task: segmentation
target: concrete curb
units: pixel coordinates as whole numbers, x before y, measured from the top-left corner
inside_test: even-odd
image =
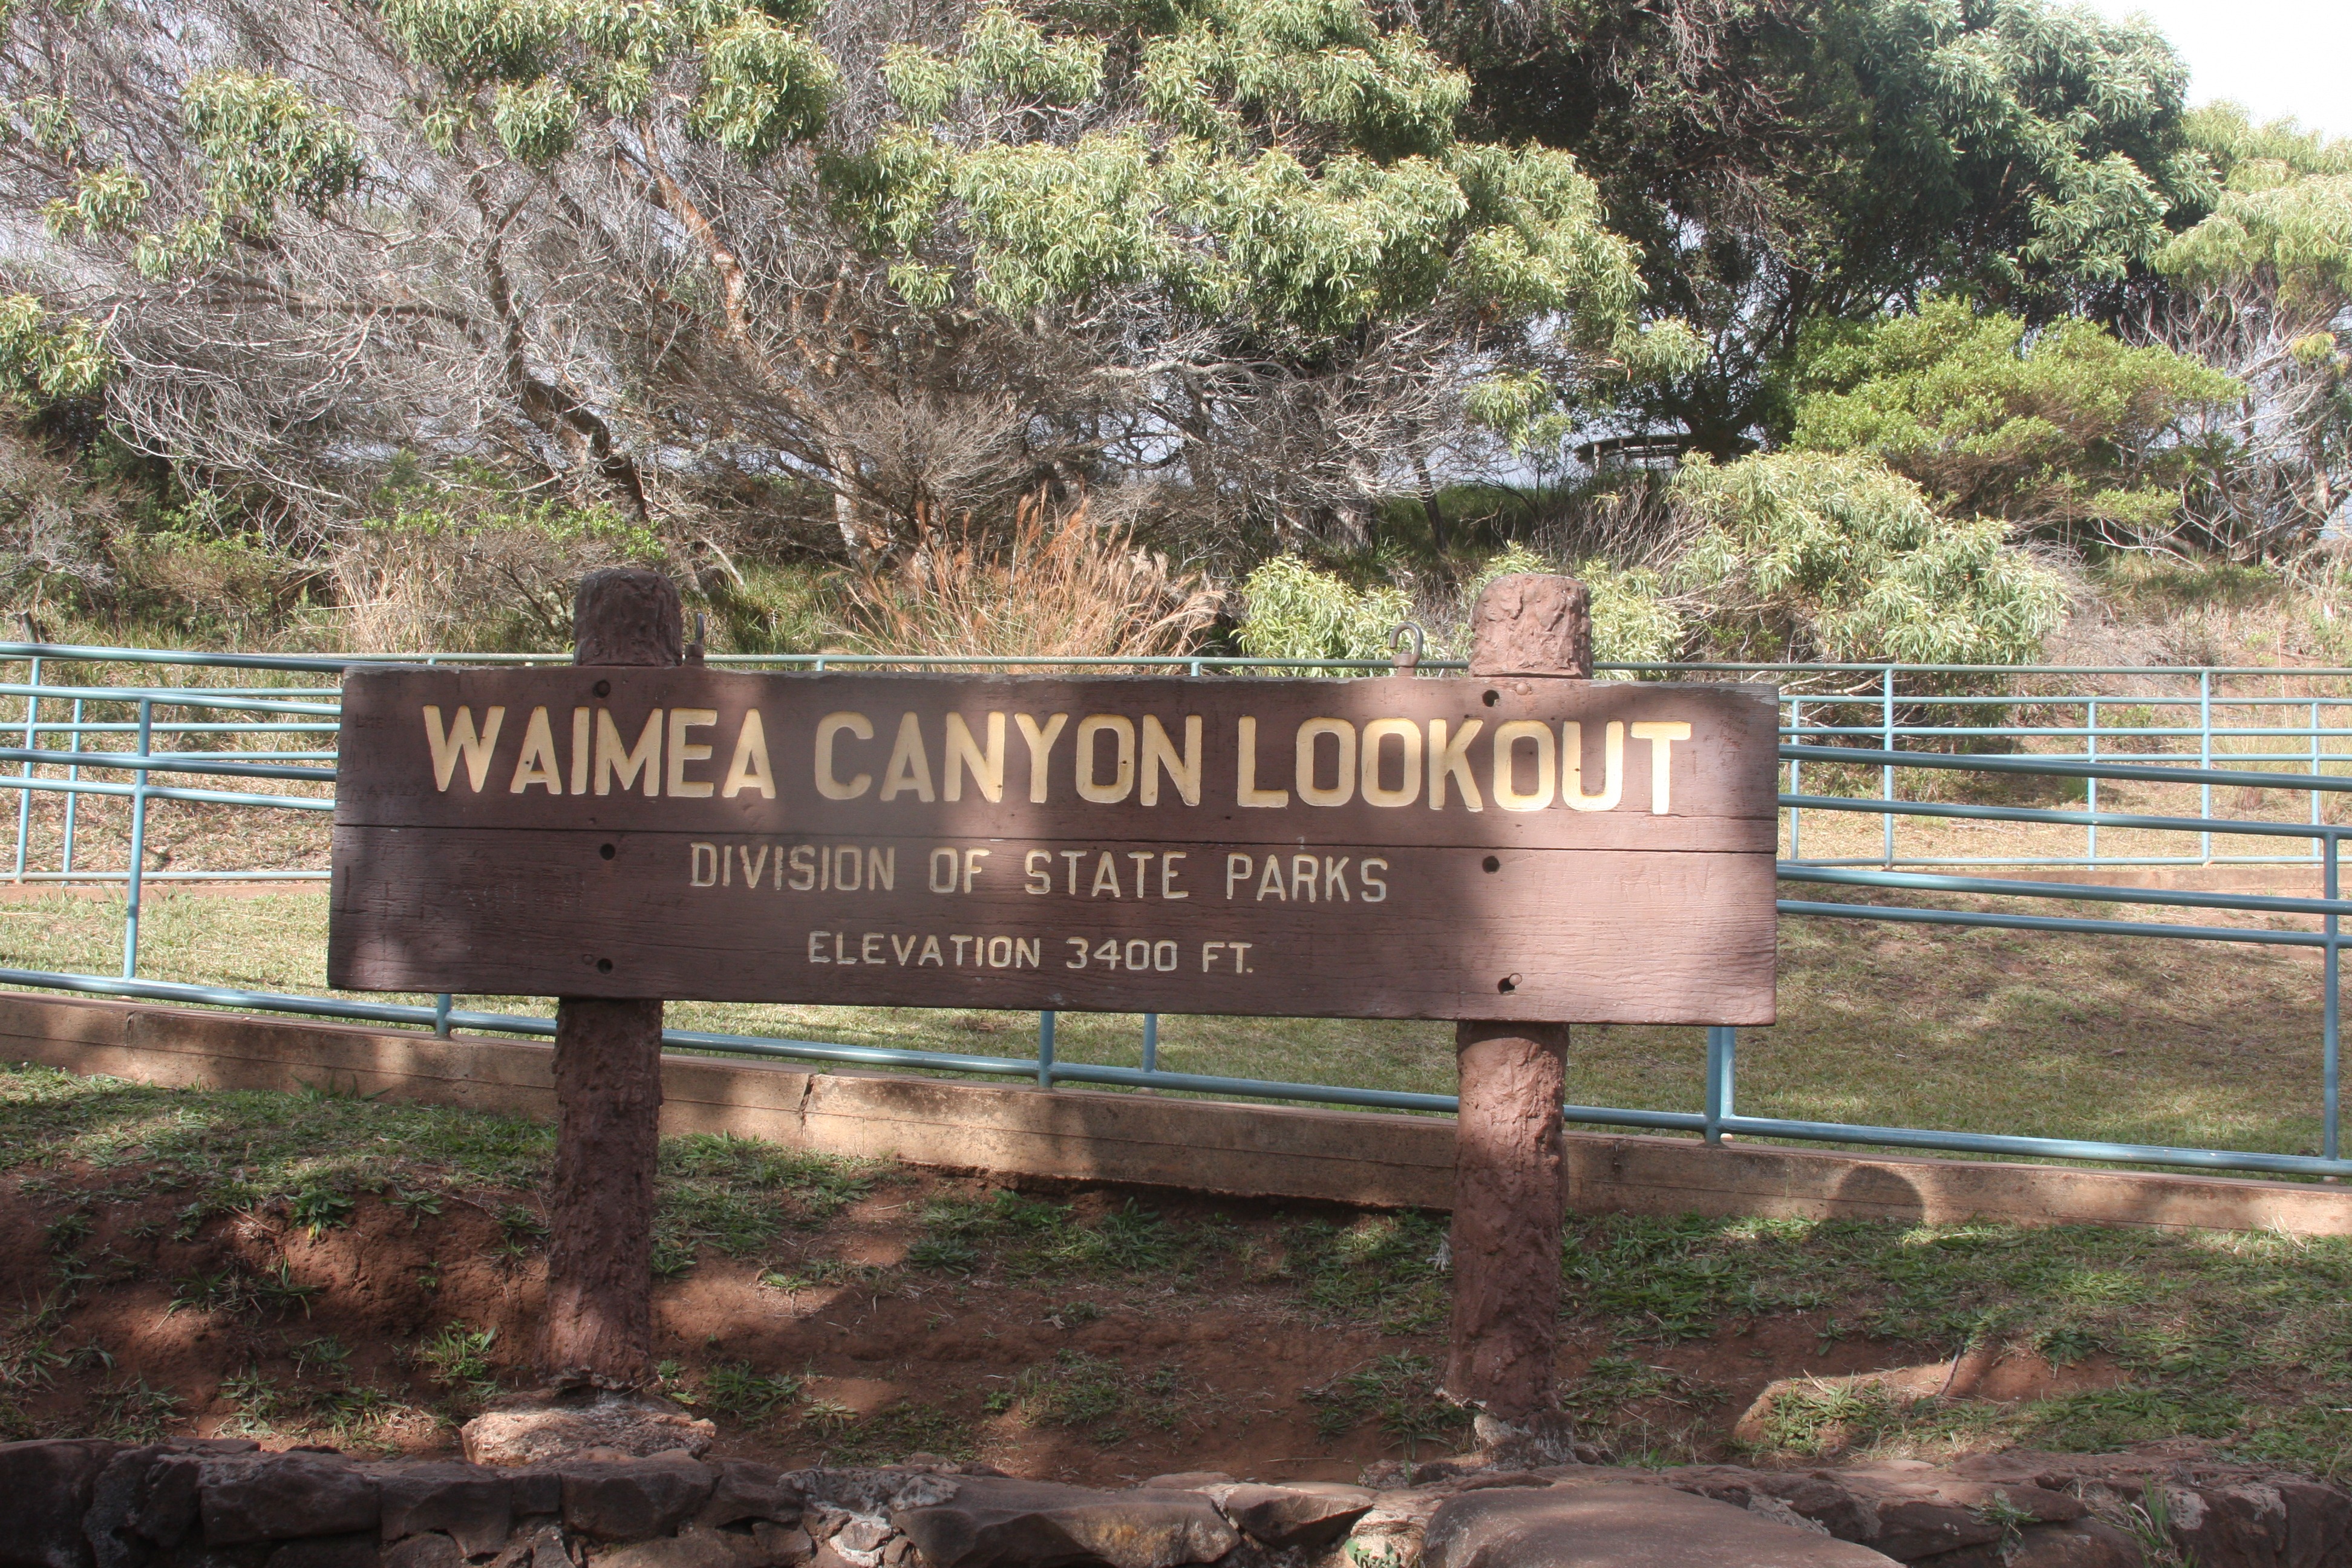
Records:
[[[768,1061],[674,1055],[665,1058],[664,1133],[726,1131],[836,1154],[898,1158],[919,1165],[1017,1177],[1118,1183],[1237,1195],[1318,1200],[1384,1207],[1450,1207],[1454,1154],[1453,1120],[828,1070]],[[1749,1143],[1710,1147],[1691,1139],[1570,1132],[1570,1206],[1575,1212],[2064,1224],[2352,1235],[2352,1191],[2317,1184],[1812,1151]],[[497,1037],[436,1038],[419,1032],[0,992],[0,1058],[163,1085],[283,1090],[311,1087],[550,1119],[551,1046]]]

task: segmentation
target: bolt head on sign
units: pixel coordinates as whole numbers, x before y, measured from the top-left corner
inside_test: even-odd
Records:
[[[1777,693],[1758,685],[1533,679],[1590,670],[1582,588],[1531,574],[1497,581],[1478,602],[1479,655],[1472,676],[1314,679],[756,673],[689,665],[353,668],[345,679],[330,939],[330,983],[358,990],[1238,1015],[1750,1025],[1773,1018]]]

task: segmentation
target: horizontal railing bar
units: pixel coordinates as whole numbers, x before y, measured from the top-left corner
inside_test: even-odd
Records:
[[[2029,773],[2043,775],[2295,790],[2352,791],[2352,777],[2309,773],[2290,774],[2209,768],[2178,768],[2137,764],[2079,762],[2054,758],[1895,751],[1857,748],[1785,745],[1779,747],[1781,761],[1834,762],[1875,766],[1918,767],[1961,771]]]
[[[148,798],[237,805],[244,805],[331,812],[335,808],[334,799],[289,795],[272,795],[151,784],[143,790]],[[140,793],[141,785],[87,780],[46,779],[0,774],[0,787],[48,793],[77,794],[129,797]]]
[[[1717,1124],[1723,1131],[1741,1135],[2056,1158],[2120,1163],[2161,1164],[2200,1169],[2245,1170],[2286,1174],[2332,1175],[2352,1173],[2352,1161],[2248,1152],[2224,1151],[2020,1135],[1986,1134],[1819,1122],[1727,1114]]]
[[[2264,822],[2242,819],[2166,816],[2027,807],[1987,806],[1843,796],[1781,795],[1776,798],[1784,808],[1966,820],[2009,821],[2166,832],[2235,834],[2248,836],[2317,838],[2352,835],[2352,826]],[[1878,857],[1865,863],[1884,864]]]
[[[1777,905],[1780,914],[1913,923],[2186,940],[2231,942],[2250,944],[2322,948],[2352,945],[2352,931],[2333,937],[2326,934],[2081,918],[2021,915],[1861,904],[1824,903],[1781,900]]]
[[[189,760],[173,754],[146,754],[101,752],[65,752],[48,750],[0,747],[0,762],[58,763],[111,770],[184,773],[187,773],[273,779],[332,784],[338,776],[333,769],[304,768],[278,764]]]
[[[186,870],[142,870],[142,882],[163,880],[208,881],[259,880],[264,881],[327,880],[332,873],[324,869],[274,869],[205,871]],[[72,871],[32,871],[0,874],[0,880],[47,883],[112,882],[128,881],[129,871],[89,870],[77,869]]]
[[[2243,894],[2218,891],[2160,889],[2105,885],[1960,877],[1885,870],[1846,869],[1784,861],[1776,869],[1780,880],[2002,897],[2024,897],[2314,915],[2352,915],[2352,900]]]
[[[221,697],[204,688],[83,688],[37,686],[0,683],[0,696],[37,697],[45,700],[80,700],[118,702],[134,706],[143,700],[155,706],[193,707],[339,717],[341,706],[253,697]]]

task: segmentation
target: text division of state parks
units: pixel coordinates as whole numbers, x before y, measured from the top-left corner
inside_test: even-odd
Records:
[[[335,829],[330,984],[357,990],[1288,1016],[1759,1025],[1773,1018],[1776,701],[1765,686],[1400,676],[1351,679],[750,673],[685,668],[371,668],[346,677]]]

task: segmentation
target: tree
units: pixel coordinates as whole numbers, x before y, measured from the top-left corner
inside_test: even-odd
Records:
[[[297,538],[331,528],[390,453],[486,461],[541,487],[610,502],[691,538],[710,494],[815,487],[850,544],[866,550],[1047,484],[1150,484],[1161,505],[1280,529],[1346,523],[1388,486],[1383,453],[1457,430],[1468,384],[1515,368],[1566,383],[1657,371],[1682,340],[1639,329],[1633,251],[1602,226],[1597,190],[1567,153],[1468,139],[1460,128],[1469,85],[1408,29],[1382,29],[1358,0],[1212,0],[1029,16],[998,5],[948,14],[711,0],[625,6],[585,0],[400,0],[297,6],[281,0],[199,0],[169,9],[29,5],[14,11],[0,61],[17,132],[0,152],[0,200],[47,220],[0,325],[0,369],[46,395],[95,393],[131,443],[254,494],[257,511]]]
[[[2187,492],[2187,518],[2199,543],[2243,559],[2274,554],[2306,545],[2340,511],[2352,479],[2352,142],[2327,140],[2285,121],[2257,127],[2235,106],[2221,105],[2196,115],[2191,130],[2224,181],[2212,214],[2169,243],[2155,263],[2179,291],[2154,303],[2141,327],[2148,336],[2229,372],[2242,388],[2240,397],[2202,411],[2188,431],[2201,461],[2198,480]]]
[[[2182,421],[2238,398],[2239,384],[2200,361],[2156,345],[2128,346],[2099,323],[2074,317],[2035,332],[2016,314],[1977,311],[1967,300],[1946,296],[1927,301],[1917,312],[1817,333],[1804,347],[1794,376],[1795,449],[1872,454],[1920,485],[1942,508],[2072,540],[2130,544],[2171,533],[2192,456],[2176,440]]]
[[[2152,258],[2212,197],[2211,180],[2183,127],[2184,66],[2152,28],[2028,0],[1567,0],[1515,28],[1457,23],[1440,36],[1472,69],[1477,112],[1496,134],[1528,136],[1571,151],[1601,181],[1609,222],[1640,247],[1649,309],[1690,321],[1707,350],[1692,369],[1642,384],[1603,427],[1672,435],[1698,450],[1728,458],[1787,431],[1776,369],[1819,322],[1866,321],[1940,290],[1965,289],[2038,323],[2077,308],[2114,320],[2153,285]]]

